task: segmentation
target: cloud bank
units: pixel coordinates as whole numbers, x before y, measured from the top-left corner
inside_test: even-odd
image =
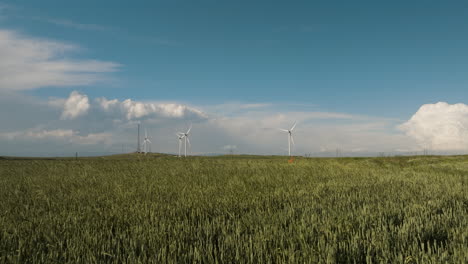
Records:
[[[199,119],[203,119],[207,117],[203,112],[195,108],[189,107],[185,105],[173,103],[161,103],[143,102],[133,101],[130,99],[120,101],[116,99],[110,100],[106,98],[96,98],[97,107],[105,113],[108,114],[113,114],[120,118],[124,118],[128,120],[137,119],[144,119],[157,117],[174,118],[181,119],[179,118]]]
[[[26,36],[13,31],[5,30],[0,29],[0,91],[21,91],[53,86],[56,87],[90,85],[105,80],[107,77],[103,74],[117,71],[120,66],[118,63],[95,60],[76,59],[72,58],[72,54],[80,50],[79,46],[54,41]]]
[[[276,128],[291,126],[294,121],[299,121],[294,134],[296,145],[292,148],[295,155],[314,153],[321,155],[334,155],[336,147],[345,152],[359,154],[374,151],[386,151],[407,146],[406,136],[389,132],[396,124],[391,120],[351,115],[343,113],[315,112],[296,112],[284,110],[273,104],[265,104],[239,108],[229,112],[233,105],[229,103],[226,111],[210,111],[209,109],[223,109],[223,105],[209,106],[194,106],[178,103],[136,101],[131,99],[93,98],[74,90],[67,98],[53,98],[46,100],[36,97],[14,96],[0,98],[0,103],[11,109],[16,108],[14,121],[9,114],[0,114],[0,122],[6,125],[0,128],[0,150],[13,148],[16,152],[24,141],[29,143],[23,147],[26,156],[29,149],[39,149],[50,155],[56,151],[71,153],[76,151],[97,152],[111,152],[134,151],[136,147],[136,127],[139,122],[153,140],[152,149],[157,152],[176,153],[178,149],[177,132],[186,130],[189,123],[193,124],[191,139],[193,154],[223,153],[234,149],[236,153],[249,154],[287,154],[287,137]]]
[[[101,143],[106,144],[110,142],[112,135],[108,133],[100,133],[84,135],[79,135],[79,132],[68,129],[40,130],[42,129],[30,129],[28,130],[8,133],[4,133],[0,134],[0,137],[5,139],[12,140],[25,141],[27,142],[40,140],[45,141],[53,141],[73,143],[88,145]]]
[[[464,150],[468,149],[468,105],[462,104],[449,104],[445,102],[439,102],[434,104],[426,104],[420,107],[418,111],[412,116],[410,120],[399,126],[399,128],[416,141],[420,147],[433,150]]]
[[[14,120],[7,111],[0,111],[0,122],[5,125],[0,128],[0,149],[4,150],[28,141],[27,149],[32,149],[35,144],[45,151],[55,149],[61,150],[68,149],[71,154],[77,149],[89,151],[127,152],[136,150],[136,126],[139,122],[153,140],[152,149],[157,152],[176,153],[178,149],[177,132],[186,130],[189,123],[193,123],[191,139],[193,154],[222,153],[232,150],[241,154],[268,154],[283,155],[287,153],[287,138],[278,128],[291,126],[294,121],[299,121],[294,133],[295,143],[293,150],[294,155],[310,154],[320,156],[335,156],[338,149],[341,155],[378,155],[382,152],[398,154],[428,149],[433,151],[462,152],[468,150],[468,106],[464,104],[449,104],[443,102],[423,105],[407,122],[390,119],[350,115],[345,113],[306,111],[299,112],[289,111],[273,104],[235,109],[234,112],[224,111],[210,111],[209,109],[222,109],[223,105],[199,106],[189,106],[181,103],[147,102],[128,99],[91,98],[85,94],[73,90],[68,97],[45,100],[37,97],[13,96],[0,97],[0,110],[5,107],[16,114]],[[231,108],[233,104],[228,104],[227,110]]]

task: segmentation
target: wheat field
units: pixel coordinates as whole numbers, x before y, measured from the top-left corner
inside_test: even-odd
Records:
[[[286,157],[238,156],[176,158],[171,156],[130,154],[107,157],[71,159],[0,159],[0,263],[468,263],[468,156],[439,157],[426,156],[383,158],[297,158],[290,164]]]

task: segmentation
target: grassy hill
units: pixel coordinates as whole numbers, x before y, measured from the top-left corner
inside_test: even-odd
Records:
[[[182,158],[159,154],[146,155],[129,154],[94,158],[22,159],[4,158],[0,160],[0,263],[273,263],[468,263],[468,156],[440,157],[350,158],[297,158],[290,164],[287,157],[247,156],[194,157]]]

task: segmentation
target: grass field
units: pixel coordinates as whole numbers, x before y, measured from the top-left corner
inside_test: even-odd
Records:
[[[298,158],[291,164],[283,157],[226,156],[222,157],[193,157],[185,159],[158,155],[124,155],[103,158],[71,159],[0,159],[0,263],[468,263],[468,157],[419,157],[322,159],[318,158]]]

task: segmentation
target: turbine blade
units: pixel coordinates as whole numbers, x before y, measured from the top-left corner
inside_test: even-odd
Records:
[[[192,128],[192,123],[186,133],[187,134],[189,134]]]
[[[147,141],[151,144],[152,142],[148,139]]]
[[[189,138],[187,136],[187,142],[189,146],[190,148],[191,146],[191,144]]]
[[[297,121],[295,121],[291,129],[289,130],[292,131],[293,131],[297,124]]]
[[[278,130],[286,132],[290,132],[288,130],[284,129],[278,128]]]
[[[292,134],[291,136],[291,142],[294,146],[295,144]]]

